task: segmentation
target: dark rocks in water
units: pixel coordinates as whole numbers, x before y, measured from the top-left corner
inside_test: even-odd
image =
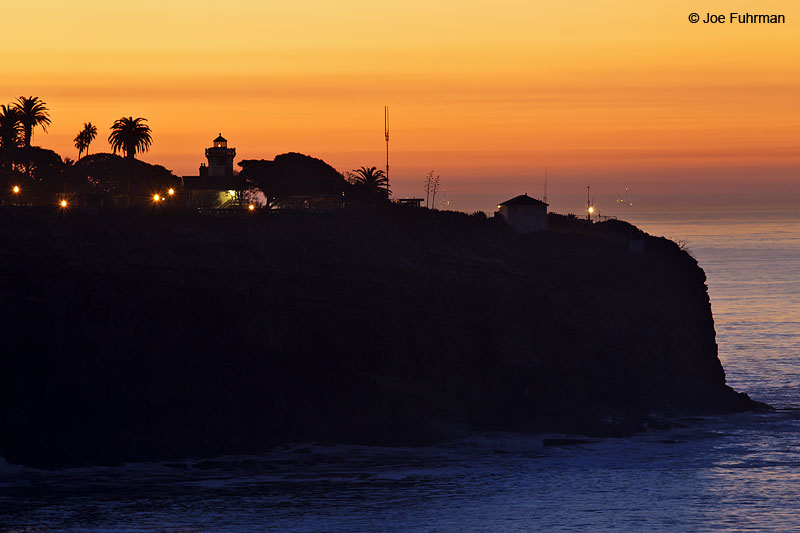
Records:
[[[743,411],[759,405],[725,385],[703,271],[693,258],[667,239],[650,237],[619,221],[590,225],[563,217],[552,220],[552,231],[520,236],[499,220],[445,212],[388,208],[320,213],[295,212],[245,217],[208,217],[178,212],[111,211],[98,213],[0,210],[0,322],[4,327],[0,389],[0,451],[12,464],[59,465],[258,452],[276,444],[305,441],[416,445],[492,430],[626,436],[668,417]],[[645,241],[644,254],[629,253],[631,234]]]

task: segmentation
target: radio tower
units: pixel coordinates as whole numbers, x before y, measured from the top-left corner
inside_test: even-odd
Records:
[[[386,151],[386,187],[388,193],[389,187],[389,131],[388,110],[388,106],[385,106],[385,129]]]
[[[544,193],[543,202],[546,203],[547,203],[547,184],[548,186],[547,177],[547,167],[545,167],[545,171],[544,188]]]

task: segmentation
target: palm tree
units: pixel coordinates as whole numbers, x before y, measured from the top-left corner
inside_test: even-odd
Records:
[[[33,128],[37,126],[41,125],[45,132],[47,131],[47,126],[51,124],[47,107],[44,102],[37,97],[32,96],[27,98],[20,96],[14,104],[14,108],[18,111],[23,129],[24,133],[24,146],[29,148],[32,137]]]
[[[84,123],[84,128],[81,133],[81,134],[85,136],[86,144],[86,152],[88,156],[88,150],[89,146],[97,136],[97,127],[90,122]]]
[[[12,151],[18,147],[21,141],[22,127],[17,109],[12,106],[0,105],[0,165],[4,168],[10,168],[13,158]]]
[[[7,148],[20,146],[20,136],[22,132],[22,126],[17,109],[12,106],[0,105],[0,146]]]
[[[81,154],[84,150],[88,153],[89,146],[95,138],[97,134],[97,128],[89,122],[84,124],[84,127],[74,139],[76,149],[78,149],[79,153],[78,159],[80,160]]]
[[[355,185],[359,185],[364,187],[371,192],[385,197],[389,196],[390,192],[388,184],[388,179],[383,170],[379,170],[375,167],[362,167],[353,171],[352,182]]]
[[[84,150],[88,151],[88,144],[89,146],[88,140],[83,131],[82,131],[74,138],[74,145],[78,152],[78,159],[80,159],[81,155]]]
[[[124,117],[115,121],[111,128],[111,133],[108,140],[112,147],[115,154],[118,150],[126,152],[126,159],[132,164],[135,160],[135,153],[138,151],[147,151],[152,143],[151,130],[149,126],[145,124],[146,119],[139,117],[135,119],[132,117]],[[131,207],[131,175],[132,169],[128,169],[126,177],[127,185],[127,206]]]
[[[116,121],[111,128],[111,133],[108,140],[113,149],[114,153],[124,151],[128,159],[133,160],[136,152],[147,151],[152,143],[151,130],[149,126],[145,124],[146,119],[142,118],[124,117]]]

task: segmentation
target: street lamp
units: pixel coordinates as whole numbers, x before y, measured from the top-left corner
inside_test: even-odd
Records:
[[[59,204],[61,208],[66,208],[68,205],[68,203],[66,199],[62,199]]]
[[[20,190],[20,187],[16,185],[12,188],[14,194],[19,194]]]
[[[176,193],[175,192],[173,188],[169,188],[168,193],[168,195],[172,196]]]
[[[161,201],[161,196],[157,193],[153,195],[153,198],[154,202],[159,203],[157,202]]]

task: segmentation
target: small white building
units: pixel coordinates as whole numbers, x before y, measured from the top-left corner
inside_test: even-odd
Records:
[[[499,212],[504,218],[509,225],[521,233],[527,233],[537,231],[548,230],[548,225],[547,210],[548,204],[524,194],[506,201],[498,205]]]

